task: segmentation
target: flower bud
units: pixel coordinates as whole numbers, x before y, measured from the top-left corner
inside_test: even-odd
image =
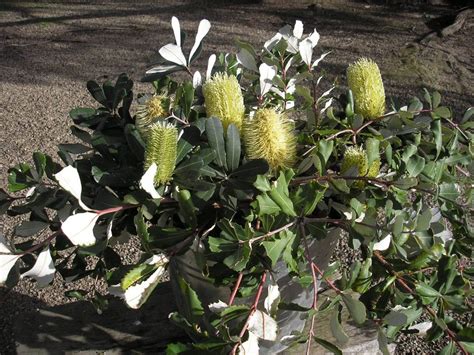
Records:
[[[145,141],[148,139],[150,126],[154,124],[158,119],[166,117],[167,113],[167,105],[169,105],[169,100],[163,95],[154,95],[145,102],[144,104],[138,105],[135,124],[137,129],[142,137]]]
[[[293,131],[293,124],[287,117],[273,109],[259,109],[255,114],[253,118],[246,121],[243,130],[243,136],[246,149],[246,154],[249,159],[265,159],[268,163],[273,172],[281,168],[288,168],[292,166],[296,159],[296,138]]]
[[[366,152],[363,148],[359,147],[350,147],[345,151],[341,166],[341,173],[344,174],[352,168],[356,168],[357,176],[369,177],[370,178],[375,178],[379,173],[381,163],[379,159],[373,161],[369,168],[368,162],[368,158]],[[365,182],[361,180],[357,180],[353,185],[358,188],[365,186]]]
[[[144,163],[145,172],[154,162],[157,166],[157,172],[154,180],[156,184],[164,184],[170,181],[175,168],[177,153],[178,131],[174,125],[163,121],[160,121],[151,125],[148,130],[148,139],[146,144],[145,157],[145,165]]]
[[[222,122],[224,129],[227,130],[227,126],[232,123],[236,125],[240,129],[242,125],[245,109],[244,102],[240,86],[235,76],[224,73],[216,73],[214,77],[203,85],[203,94],[205,99],[206,111],[208,117],[218,117]]]
[[[370,59],[362,58],[348,66],[347,75],[348,85],[352,92],[354,97],[355,113],[359,114],[368,119],[374,119],[384,114],[385,110],[385,94],[384,87],[380,71],[377,64]]]

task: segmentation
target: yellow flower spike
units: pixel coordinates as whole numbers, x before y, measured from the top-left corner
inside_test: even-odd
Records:
[[[362,58],[348,66],[347,75],[348,85],[352,92],[354,97],[355,113],[359,114],[368,119],[374,119],[384,114],[385,110],[385,94],[384,87],[380,71],[378,65],[370,59]]]
[[[177,153],[178,131],[174,125],[160,120],[149,127],[149,134],[146,146],[145,155],[145,165],[144,163],[145,172],[154,162],[158,168],[154,179],[156,184],[164,184],[170,181],[175,168]]]
[[[235,76],[224,73],[216,73],[214,77],[203,85],[203,94],[205,99],[206,111],[208,117],[216,117],[221,120],[225,131],[226,131],[229,124],[233,123],[240,129],[242,125],[245,109],[244,102],[240,86]]]
[[[296,159],[296,138],[293,131],[293,124],[287,117],[273,109],[259,109],[255,114],[253,118],[246,121],[243,127],[243,136],[246,149],[246,154],[249,159],[257,159],[262,158],[266,160],[273,172],[281,168],[288,168],[292,166]]]
[[[372,162],[369,168],[368,162],[368,158],[366,152],[363,148],[359,147],[350,147],[345,151],[341,166],[341,173],[344,174],[354,167],[357,169],[358,176],[362,176],[367,177],[374,178],[378,175],[380,168],[381,163],[378,159]],[[361,188],[365,186],[365,181],[359,180],[353,184],[354,187]]]
[[[157,119],[167,117],[167,111],[166,107],[168,100],[166,96],[162,95],[154,95],[143,104],[138,106],[136,116],[136,120],[135,124],[137,129],[144,140],[148,140],[150,126],[155,123]]]

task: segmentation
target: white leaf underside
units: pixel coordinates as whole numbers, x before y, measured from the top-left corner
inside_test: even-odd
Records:
[[[269,285],[268,288],[268,294],[264,301],[264,306],[266,310],[269,314],[275,314],[275,313],[277,309],[280,298],[280,294],[278,285],[276,284],[274,285]]]
[[[238,348],[238,354],[241,355],[258,355],[259,353],[258,337],[253,333],[249,331],[249,335],[247,341],[241,344]]]
[[[216,56],[217,55],[213,54],[209,57],[208,62],[206,74],[206,80],[210,80],[212,75],[212,71],[215,63],[216,61]]]
[[[176,42],[177,46],[181,47],[181,33],[179,19],[174,16],[173,16],[171,21],[172,27]]]
[[[53,281],[55,271],[54,263],[49,250],[49,247],[46,247],[38,256],[33,268],[22,274],[22,278],[28,276],[36,279],[37,283],[39,287],[45,287]]]
[[[278,329],[277,322],[271,317],[267,314],[257,309],[250,318],[248,327],[249,331],[255,334],[258,338],[271,341],[275,341],[277,337],[277,333]]]
[[[7,245],[5,238],[0,234],[0,285],[2,285],[6,282],[9,273],[12,268],[20,257],[21,255],[12,254],[12,252]]]
[[[198,31],[196,35],[195,42],[191,50],[189,57],[189,63],[197,50],[204,37],[206,36],[210,29],[211,25],[209,21],[205,19],[201,20],[198,27]]]
[[[160,48],[159,53],[164,59],[168,61],[179,65],[185,67],[187,63],[181,48],[175,44],[170,43]]]
[[[390,245],[392,237],[391,234],[388,234],[387,236],[380,241],[374,244],[373,250],[382,251],[384,251],[388,249]]]
[[[74,214],[67,218],[65,222],[62,224],[61,229],[63,232],[74,245],[84,246],[88,246],[92,245],[96,243],[96,238],[93,231],[95,224],[99,217],[98,213],[88,212]]]
[[[62,188],[68,192],[78,200],[80,207],[86,211],[91,211],[91,209],[86,206],[83,202],[81,198],[82,190],[82,186],[79,174],[76,168],[71,166],[67,166],[55,175],[55,177]]]
[[[125,301],[129,307],[133,309],[137,309],[141,307],[146,301],[156,286],[160,283],[165,270],[164,266],[160,266],[153,273],[150,277],[142,282],[135,285],[131,286],[125,291],[124,296]]]
[[[265,95],[271,88],[273,84],[273,79],[276,74],[276,69],[272,66],[270,66],[264,63],[262,63],[259,68],[260,78],[260,86],[261,96]]]
[[[142,177],[139,184],[141,188],[152,196],[152,198],[156,199],[161,197],[159,193],[157,191],[154,186],[154,179],[158,169],[156,163],[152,163],[145,173]]]

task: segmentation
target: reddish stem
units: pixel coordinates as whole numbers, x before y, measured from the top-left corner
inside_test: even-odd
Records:
[[[61,231],[57,231],[41,242],[33,246],[25,251],[17,254],[20,255],[24,255],[29,254],[44,246],[49,243],[60,234],[61,234]]]
[[[315,263],[313,261],[312,266],[320,276],[324,278],[325,281],[336,293],[341,294],[342,292],[341,290],[337,288],[333,282],[327,278],[323,277],[323,274],[323,273]]]
[[[316,313],[317,309],[318,291],[318,284],[316,272],[313,266],[313,263],[308,244],[306,238],[306,234],[304,230],[304,225],[300,223],[300,230],[303,237],[303,241],[305,249],[305,254],[310,266],[312,275],[313,289],[313,298],[312,307],[315,312],[312,316],[311,320],[311,324],[309,329],[309,333],[308,340],[306,346],[306,350],[305,354],[310,355],[312,338],[314,335],[314,326]]]
[[[230,353],[231,355],[235,355],[237,350],[239,346],[242,342],[241,339],[245,334],[248,328],[249,323],[252,316],[256,310],[261,296],[266,279],[267,275],[265,271],[264,274],[263,274],[259,285],[257,291],[254,301],[250,309],[250,311],[245,323],[239,335],[240,340],[234,346]]]
[[[229,305],[230,307],[233,303],[235,299],[237,293],[240,287],[241,282],[243,277],[243,273],[241,271],[239,274],[236,282],[232,293],[229,300]]]
[[[113,207],[106,209],[97,211],[97,214],[100,216],[107,214],[113,213],[124,210],[129,209],[141,207],[138,205],[124,205],[120,206]]]

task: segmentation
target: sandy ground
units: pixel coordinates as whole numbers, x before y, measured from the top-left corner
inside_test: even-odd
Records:
[[[307,33],[315,27],[321,33],[321,40],[315,54],[333,51],[321,68],[330,80],[344,81],[344,72],[348,63],[362,56],[370,57],[378,62],[384,77],[387,93],[401,99],[421,94],[421,87],[440,90],[446,102],[459,113],[474,103],[472,50],[468,38],[474,38],[473,27],[467,26],[452,37],[431,42],[427,46],[417,45],[417,40],[432,30],[426,23],[450,10],[442,8],[390,8],[361,1],[335,0],[319,0],[317,6],[309,9],[310,1],[265,0],[262,4],[244,4],[238,1],[185,0],[165,1],[129,1],[70,1],[0,2],[0,177],[0,187],[5,187],[7,168],[19,161],[29,160],[33,151],[40,150],[55,156],[57,143],[74,140],[69,133],[68,111],[72,108],[92,104],[85,86],[86,80],[112,78],[125,71],[136,81],[135,92],[147,92],[150,88],[138,82],[162,45],[173,41],[170,25],[170,16],[178,16],[184,29],[192,36],[200,19],[207,18],[212,22],[212,29],[206,40],[203,55],[198,64],[202,70],[209,54],[225,51],[234,51],[233,40],[239,38],[259,46],[286,23],[293,24],[296,19],[303,20]],[[0,353],[14,353],[14,338],[10,326],[17,314],[42,306],[68,302],[62,295],[63,285],[57,279],[53,287],[38,291],[29,281],[22,281],[8,296],[5,289],[0,289]],[[8,237],[10,222],[0,218],[0,224]],[[132,253],[127,256],[131,261],[137,255]],[[76,287],[88,287],[86,281]]]

